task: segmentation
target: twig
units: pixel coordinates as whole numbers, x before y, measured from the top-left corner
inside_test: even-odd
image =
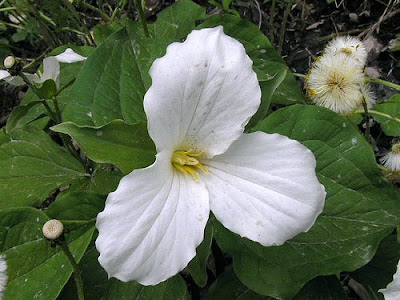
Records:
[[[368,36],[378,29],[382,23],[400,13],[400,9],[397,9],[385,15],[382,15],[380,19],[374,24],[369,28],[365,30],[358,35],[358,38],[365,36],[363,35]]]

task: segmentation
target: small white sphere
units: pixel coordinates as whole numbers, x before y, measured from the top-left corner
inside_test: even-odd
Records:
[[[14,66],[15,62],[15,57],[13,56],[7,56],[4,60],[3,64],[6,69],[12,68]]]
[[[58,220],[53,219],[48,221],[43,225],[42,231],[45,237],[50,240],[54,240],[60,237],[62,234],[64,230],[64,227],[62,223]]]

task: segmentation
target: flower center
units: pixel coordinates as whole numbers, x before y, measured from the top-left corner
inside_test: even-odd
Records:
[[[198,170],[200,170],[204,173],[208,173],[207,169],[204,165],[200,163],[198,159],[203,153],[196,153],[191,150],[186,151],[180,150],[176,150],[172,155],[171,162],[174,167],[179,171],[183,172],[185,174],[192,176],[194,179],[199,180]]]

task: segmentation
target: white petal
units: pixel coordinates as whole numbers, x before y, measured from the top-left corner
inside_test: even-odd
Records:
[[[41,77],[40,75],[40,82],[43,82],[49,79],[54,80],[56,83],[57,88],[59,87],[59,83],[60,67],[58,60],[54,57],[48,57],[43,60],[43,73]]]
[[[0,255],[0,300],[3,299],[3,293],[6,288],[6,285],[8,280],[7,271],[7,264],[4,256]]]
[[[384,294],[384,296],[385,300],[395,300],[400,299],[400,260],[397,266],[397,270],[393,277],[393,281],[387,285],[386,289],[381,289],[377,291]]]
[[[0,80],[3,80],[12,85],[18,86],[22,85],[26,84],[25,83],[21,77],[17,76],[11,76],[11,74],[7,71],[4,70],[0,70]]]
[[[67,48],[64,52],[60,54],[55,56],[55,57],[59,62],[66,63],[72,63],[80,61],[86,60],[86,57],[84,57],[74,52],[71,48]]]
[[[195,249],[202,241],[209,214],[208,194],[203,183],[196,181],[189,177],[174,171],[170,161],[170,153],[158,153],[156,162],[150,167],[134,171],[122,179],[116,191],[108,195],[105,210],[98,215],[96,226],[100,232],[96,242],[96,247],[100,253],[99,262],[106,270],[110,277],[115,277],[123,281],[135,280],[144,285],[155,285],[173,276],[183,269],[195,255]]]
[[[0,80],[7,78],[5,77],[10,77],[11,75],[8,71],[4,70],[0,70]]]
[[[222,26],[218,27],[192,31],[184,43],[174,43],[168,46],[166,55],[154,62],[150,70],[152,85],[145,96],[144,105],[148,120],[149,132],[156,145],[159,152],[170,148],[186,150],[192,149],[202,151],[209,157],[223,153],[242,133],[244,127],[250,118],[257,110],[260,103],[261,92],[256,75],[252,69],[252,62],[245,52],[244,46],[236,40],[224,34]]]
[[[244,134],[230,147],[226,153],[204,162],[210,173],[202,176],[209,192],[211,210],[222,224],[232,231],[266,246],[283,244],[287,240],[302,232],[307,231],[313,224],[323,208],[326,194],[324,188],[319,182],[315,173],[315,159],[312,152],[298,142],[277,134],[268,134],[260,132],[249,134]]]

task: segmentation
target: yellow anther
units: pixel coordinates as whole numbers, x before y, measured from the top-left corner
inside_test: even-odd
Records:
[[[200,157],[203,153],[196,153],[191,150],[186,151],[178,150],[173,153],[172,157],[171,162],[176,169],[186,174],[191,176],[197,180],[199,180],[198,170],[200,170],[204,173],[208,173],[207,168],[202,164],[199,161],[196,157]]]
[[[343,48],[339,50],[341,51],[340,52],[344,53],[348,55],[354,54],[353,53],[353,51],[349,48]]]

